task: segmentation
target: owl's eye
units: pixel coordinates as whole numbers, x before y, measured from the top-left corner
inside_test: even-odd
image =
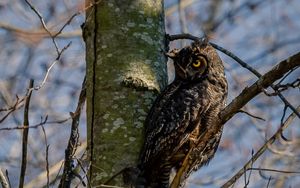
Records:
[[[201,56],[198,56],[195,61],[196,62],[193,62],[192,66],[195,68],[197,68],[205,66],[206,68],[207,63],[205,58]]]
[[[199,60],[195,60],[197,61],[192,64],[193,66],[193,67],[197,68],[200,67],[201,63],[201,61]]]

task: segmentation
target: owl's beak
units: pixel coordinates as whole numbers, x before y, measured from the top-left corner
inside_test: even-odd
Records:
[[[175,49],[169,52],[165,53],[166,56],[172,59],[175,59],[177,57],[179,50]]]
[[[165,54],[168,58],[175,59],[176,58],[176,54],[175,54],[171,52],[167,52],[169,53],[165,53]]]

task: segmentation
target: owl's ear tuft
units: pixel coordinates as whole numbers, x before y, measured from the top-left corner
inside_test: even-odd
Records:
[[[174,58],[178,57],[179,51],[178,49],[174,49],[169,52],[165,53],[166,56],[172,59],[176,59]]]
[[[193,49],[197,49],[197,47],[201,47],[199,48],[204,47],[206,47],[209,43],[209,41],[207,37],[204,37],[200,38],[201,39],[195,41],[192,43],[192,47]]]
[[[209,41],[208,37],[204,36],[205,37],[201,38],[201,43],[206,45],[210,42]]]

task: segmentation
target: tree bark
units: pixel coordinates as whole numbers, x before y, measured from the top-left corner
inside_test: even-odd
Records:
[[[83,27],[86,46],[87,76],[87,127],[88,151],[91,162],[90,171],[90,179],[91,185],[97,185],[102,184],[111,177],[125,167],[134,166],[136,163],[139,151],[143,141],[143,124],[148,111],[155,97],[167,84],[166,59],[163,53],[165,49],[165,39],[163,7],[163,0],[112,0],[108,1],[100,1],[91,6],[89,0],[86,5],[91,7],[86,12],[86,22]],[[119,178],[114,179],[114,185],[123,185]]]

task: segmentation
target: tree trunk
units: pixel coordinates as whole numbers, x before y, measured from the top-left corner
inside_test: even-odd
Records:
[[[140,149],[143,142],[143,124],[148,111],[155,97],[161,89],[165,87],[167,83],[166,62],[163,52],[165,49],[165,37],[163,8],[163,0],[111,0],[109,1],[99,1],[87,10],[86,18],[86,22],[83,28],[86,45],[87,77],[87,125],[88,151],[91,162],[90,170],[90,174],[91,185],[97,185],[102,184],[116,173],[126,167],[135,166]],[[114,179],[114,185],[123,185],[119,178]],[[90,6],[90,2],[87,2],[87,6]]]

